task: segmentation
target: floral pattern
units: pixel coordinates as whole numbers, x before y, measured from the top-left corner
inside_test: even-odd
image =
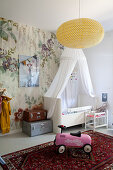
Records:
[[[0,37],[4,40],[8,41],[10,35],[11,37],[15,42],[16,43],[17,42],[16,37],[13,33],[12,30],[12,21],[10,20],[8,21],[3,18],[1,18],[0,23]]]
[[[10,58],[6,58],[3,62],[2,65],[4,70],[6,71],[6,69],[7,69],[12,72],[17,71],[18,67],[17,60],[14,58],[8,57]]]
[[[25,93],[25,102],[28,106],[29,110],[30,109],[32,105],[36,104],[37,100],[33,97],[31,98],[29,95],[28,97]]]
[[[86,154],[83,150],[83,148],[79,148],[69,147],[66,148],[66,152],[59,154],[57,153],[58,147],[54,146],[54,142],[50,142],[35,146],[22,150],[15,152],[2,156],[2,157],[6,163],[8,168],[13,170],[20,169],[38,169],[45,170],[49,169],[60,170],[106,170],[112,170],[113,166],[113,137],[108,135],[103,134],[95,131],[89,130],[82,133],[90,135],[92,139],[92,144],[91,142],[92,147],[92,151],[90,154]]]
[[[16,120],[15,122],[15,117],[14,113],[21,113],[17,110],[21,107],[23,111],[26,108],[32,108],[32,106],[36,104],[43,103],[43,97],[45,93],[48,89],[58,69],[60,58],[63,48],[57,41],[56,37],[54,33],[46,32],[34,27],[20,24],[13,21],[4,19],[5,18],[0,18],[0,76],[0,87],[8,89],[7,90],[7,96],[12,97],[11,104],[12,113],[11,118],[11,128],[12,130],[18,128],[20,128],[21,122],[19,125]],[[18,83],[18,67],[19,69],[18,57],[19,55],[36,56],[40,57],[40,62],[39,83],[39,87],[27,87],[29,88],[23,87],[19,88]]]

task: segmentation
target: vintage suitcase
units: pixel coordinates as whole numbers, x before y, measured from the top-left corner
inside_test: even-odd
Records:
[[[23,120],[29,122],[38,121],[39,120],[43,120],[47,119],[47,110],[41,109],[43,110],[32,110],[24,111],[23,114]]]
[[[48,133],[53,131],[53,127],[52,120],[41,120],[43,121],[31,122],[22,121],[22,131],[26,134],[31,137],[32,136],[36,136],[41,134]]]

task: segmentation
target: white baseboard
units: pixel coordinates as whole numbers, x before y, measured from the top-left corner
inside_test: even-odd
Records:
[[[14,130],[12,130],[8,133],[4,134],[0,133],[0,136],[3,136],[12,134],[22,132],[22,128]]]

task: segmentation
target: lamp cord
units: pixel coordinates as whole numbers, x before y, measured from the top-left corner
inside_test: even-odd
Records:
[[[79,19],[80,17],[80,0],[79,1]]]

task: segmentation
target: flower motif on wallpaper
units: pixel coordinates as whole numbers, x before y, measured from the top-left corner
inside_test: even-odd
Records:
[[[41,65],[43,68],[46,63],[47,62],[49,62],[47,61],[52,59],[52,56],[54,56],[53,59],[54,57],[54,62],[58,64],[59,66],[59,60],[57,60],[58,58],[56,55],[56,53],[53,47],[54,47],[54,40],[53,42],[54,38],[51,34],[51,38],[47,40],[47,43],[43,44],[42,43],[40,40],[39,44],[39,48],[41,48],[41,50],[42,51],[38,52],[42,61],[41,64]]]
[[[42,56],[46,58],[47,57],[51,55],[51,50],[50,52],[49,48],[47,48],[46,44],[42,44],[42,51],[41,49]]]
[[[33,104],[36,104],[37,100],[33,97],[29,96],[28,97],[26,93],[25,96],[25,102],[28,106],[29,110]]]
[[[13,55],[16,49],[16,47],[15,47],[13,48],[12,48],[8,50],[7,50],[0,48],[0,56],[1,60],[0,71],[2,71],[2,73],[5,73],[6,70],[8,70],[12,72],[16,72],[18,68],[18,63],[16,59],[14,58],[12,58],[12,53]]]
[[[49,49],[52,49],[54,44],[53,40],[52,39],[48,39],[47,41],[47,45]]]
[[[0,58],[3,58],[7,56],[7,51],[1,48],[0,49]]]
[[[59,48],[62,50],[64,50],[64,46],[59,43]]]
[[[12,48],[9,48],[11,49],[7,50],[0,48],[0,57],[2,60],[1,59],[0,71],[1,69],[2,73],[6,73],[5,72],[7,69],[12,72],[15,71],[17,71],[17,62],[15,58],[11,58],[12,54],[14,54],[16,47]],[[8,42],[10,37],[16,44],[17,42],[17,40],[15,34],[14,34],[12,29],[14,25],[15,26],[16,26],[14,22],[10,20],[5,20],[4,18],[0,18],[0,38]]]
[[[12,31],[12,23],[9,19],[9,21],[4,20],[6,19],[0,18],[0,37],[4,40],[8,41],[9,35],[15,42],[16,43],[17,42],[16,37]]]
[[[51,33],[51,38],[55,40],[56,41],[57,41],[57,44],[59,49],[61,49],[61,51],[64,50],[64,46],[58,42],[56,38],[56,35],[53,33]]]
[[[0,48],[0,58],[6,58],[11,57],[12,54],[14,54],[16,47],[12,48],[9,48],[11,49],[7,50]]]
[[[52,51],[54,43],[52,39],[48,39],[47,42],[47,44],[42,44],[42,45],[41,49],[42,47],[41,52],[43,57],[47,57],[51,55],[52,53]]]
[[[10,58],[5,58],[5,59],[2,64],[3,67],[6,72],[7,68],[9,71],[13,72],[17,71],[18,67],[18,64],[16,59],[14,58],[8,57]]]

